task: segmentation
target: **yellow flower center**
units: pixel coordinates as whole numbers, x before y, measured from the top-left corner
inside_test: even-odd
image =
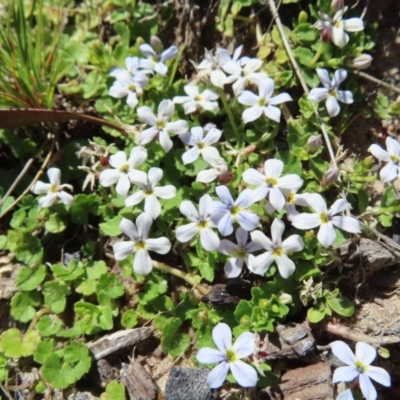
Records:
[[[159,130],[163,130],[166,126],[166,123],[163,121],[159,121],[161,120],[157,121],[157,127]]]
[[[392,154],[391,156],[390,154],[390,158],[393,163],[398,163],[400,159],[398,156]]]
[[[279,183],[278,182],[275,178],[266,178],[265,182],[267,183],[268,187],[270,187],[270,188],[275,186]]]
[[[131,91],[135,91],[137,85],[134,83],[132,83],[128,85],[128,90]]]
[[[233,205],[230,211],[230,212],[232,216],[236,216],[240,211],[240,207],[236,206],[238,205]]]
[[[361,362],[357,360],[355,363],[356,368],[359,373],[362,374],[366,372],[368,368],[368,365],[364,364]]]
[[[194,99],[197,101],[202,101],[202,99],[200,95],[196,95]]]
[[[208,227],[208,222],[204,220],[202,220],[198,222],[197,227],[200,229],[204,229]]]
[[[49,192],[52,193],[56,193],[60,190],[59,189],[58,185],[54,184],[53,183],[50,187]]]
[[[235,252],[235,254],[237,257],[242,259],[245,258],[246,254],[246,252],[242,249],[237,249]]]
[[[320,213],[320,217],[321,223],[324,223],[322,224],[328,223],[329,219],[328,221],[328,216],[324,213]]]
[[[284,251],[282,247],[276,247],[278,248],[274,249],[272,253],[274,257],[278,257],[282,255],[284,252]]]
[[[128,164],[124,164],[119,168],[119,172],[122,173],[128,174],[126,173],[128,173],[130,168]]]
[[[264,99],[266,98],[260,97],[258,101],[258,105],[262,107],[265,106],[269,105],[268,104],[268,100]]]
[[[146,245],[144,241],[139,241],[135,244],[136,250],[142,250],[146,248]]]
[[[232,350],[227,350],[226,357],[227,355],[228,361],[228,362],[232,362],[232,363],[236,361],[237,359],[237,357],[234,351]]]
[[[295,197],[293,193],[291,191],[287,196],[287,203],[292,204],[294,203],[295,199]]]

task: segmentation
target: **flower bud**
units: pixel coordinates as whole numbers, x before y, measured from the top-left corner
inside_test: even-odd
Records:
[[[287,293],[282,293],[279,297],[279,301],[284,304],[291,304],[293,301],[293,299],[291,295]]]
[[[303,23],[307,22],[308,18],[308,13],[303,10],[299,13],[298,20],[299,23]]]
[[[345,7],[344,2],[344,0],[332,0],[331,5],[331,10],[335,12],[344,8]]]
[[[319,148],[322,144],[322,140],[320,135],[313,135],[308,139],[307,144],[308,148],[313,152],[314,152],[319,149]]]
[[[332,167],[328,169],[326,173],[325,173],[321,183],[323,185],[327,185],[329,184],[337,181],[339,177],[339,170],[336,168]]]
[[[156,52],[156,53],[160,53],[163,49],[163,45],[161,41],[158,37],[154,35],[155,36],[151,36],[150,41],[150,43],[152,47]]]
[[[369,67],[370,66],[373,59],[369,54],[361,54],[361,55],[353,59],[352,66],[357,69],[365,69]]]
[[[321,30],[320,40],[323,42],[330,42],[331,40],[331,33],[332,29],[330,28],[325,28]]]

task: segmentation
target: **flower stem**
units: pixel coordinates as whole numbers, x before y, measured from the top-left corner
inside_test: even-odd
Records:
[[[400,205],[396,205],[398,206],[384,207],[380,207],[379,209],[379,213],[390,213],[399,212],[400,210]]]
[[[242,146],[242,139],[239,133],[239,131],[235,121],[235,119],[227,100],[226,95],[223,89],[218,88],[218,91],[225,110],[230,122],[232,129],[234,132],[236,139],[238,147]]]
[[[368,176],[364,177],[360,176],[352,176],[350,181],[363,182],[373,182],[377,180],[378,179],[377,175],[371,175],[373,176]]]
[[[184,280],[189,284],[193,286],[203,295],[209,294],[209,290],[202,285],[197,283],[194,278],[194,277],[180,270],[159,262],[153,260],[152,263],[154,268],[158,269],[162,271],[167,272]]]
[[[45,307],[38,311],[34,316],[30,324],[26,333],[28,333],[34,329],[40,317],[44,316],[43,315],[52,313],[52,312],[51,308],[47,307]]]
[[[321,42],[320,46],[317,51],[315,55],[311,61],[310,65],[311,67],[314,66],[319,59],[322,54],[325,47],[325,42]]]

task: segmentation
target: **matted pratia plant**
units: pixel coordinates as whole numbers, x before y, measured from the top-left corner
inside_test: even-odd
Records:
[[[16,277],[17,288],[10,302],[11,317],[20,323],[0,334],[0,382],[7,382],[13,375],[14,361],[30,357],[41,367],[33,389],[42,394],[50,387],[64,390],[88,373],[92,360],[85,342],[118,329],[152,324],[158,332],[164,353],[176,358],[185,356],[197,365],[213,365],[207,381],[212,389],[221,387],[226,380],[242,387],[265,387],[277,381],[261,345],[280,322],[307,317],[313,325],[331,317],[351,317],[354,312],[353,300],[341,293],[340,280],[349,277],[351,271],[329,267],[336,258],[335,247],[369,233],[368,226],[382,230],[391,225],[392,214],[400,209],[393,185],[399,174],[400,144],[394,137],[370,146],[370,156],[351,154],[336,144],[354,118],[370,116],[374,111],[363,100],[355,72],[370,66],[373,28],[365,25],[357,9],[351,9],[342,1],[314,0],[284,27],[274,18],[270,29],[253,19],[256,46],[241,45],[205,49],[204,59],[192,60],[192,75],[184,75],[180,67],[185,54],[183,44],[180,48],[156,35],[161,27],[150,4],[140,2],[125,9],[115,0],[106,20],[113,30],[106,42],[91,35],[97,20],[82,21],[82,13],[75,17],[85,63],[76,67],[80,77],[62,83],[58,89],[67,94],[79,94],[94,103],[98,114],[125,127],[126,135],[108,128],[88,141],[72,138],[63,151],[64,159],[54,163],[15,207],[8,232],[0,237],[0,248],[9,251],[21,265]],[[389,387],[391,379],[384,369],[370,366],[376,355],[374,347],[358,342],[355,357],[347,345],[337,340],[331,344],[334,354],[349,366],[336,369],[334,381],[358,382],[365,399],[374,400],[378,396],[370,379]],[[202,300],[217,283],[226,283],[232,279],[248,281],[250,291],[232,308],[220,308]],[[219,29],[229,38],[241,13],[263,2],[259,12],[277,16],[274,1],[235,1],[219,12]],[[379,206],[370,203],[368,183],[379,180],[386,186]],[[124,399],[120,384],[113,383],[104,398]],[[166,5],[165,26],[173,9]],[[339,398],[352,398],[350,389]],[[357,392],[357,384],[352,384],[353,395]]]

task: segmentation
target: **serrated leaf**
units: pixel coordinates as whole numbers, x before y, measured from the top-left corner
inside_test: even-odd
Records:
[[[52,281],[50,282],[46,282],[43,286],[43,291],[45,304],[51,308],[54,313],[58,314],[64,311],[66,304],[66,296],[70,293],[70,289],[65,283],[57,281]]]
[[[40,240],[36,237],[35,237],[27,233],[23,235],[23,241],[16,247],[15,252],[16,258],[20,261],[26,264],[33,264],[41,261],[43,257],[43,249]]]
[[[39,293],[35,291],[31,291],[27,292],[20,292],[13,296],[11,300],[11,314],[16,321],[26,322],[30,321],[35,315],[36,311],[34,307],[38,307],[41,303],[41,297]]]
[[[52,354],[54,351],[55,346],[55,342],[54,339],[47,339],[45,340],[40,342],[37,347],[36,351],[34,355],[34,360],[42,365],[45,359],[45,358]]]
[[[16,283],[20,289],[26,291],[30,291],[36,289],[42,283],[45,278],[46,274],[46,266],[42,264],[35,268],[30,268],[25,266],[21,268],[17,275],[16,279]]]
[[[8,357],[13,358],[17,358],[31,356],[35,351],[38,344],[41,340],[40,334],[36,331],[31,331],[23,335],[19,330],[15,328],[10,329],[5,331],[0,335],[0,350]]]
[[[62,323],[59,319],[54,317],[52,318],[47,315],[43,315],[39,320],[36,326],[42,336],[50,336],[54,335],[61,329]]]
[[[66,224],[65,219],[61,218],[59,214],[54,213],[49,216],[48,219],[45,224],[45,228],[48,232],[53,233],[58,233],[63,232],[66,228]]]

